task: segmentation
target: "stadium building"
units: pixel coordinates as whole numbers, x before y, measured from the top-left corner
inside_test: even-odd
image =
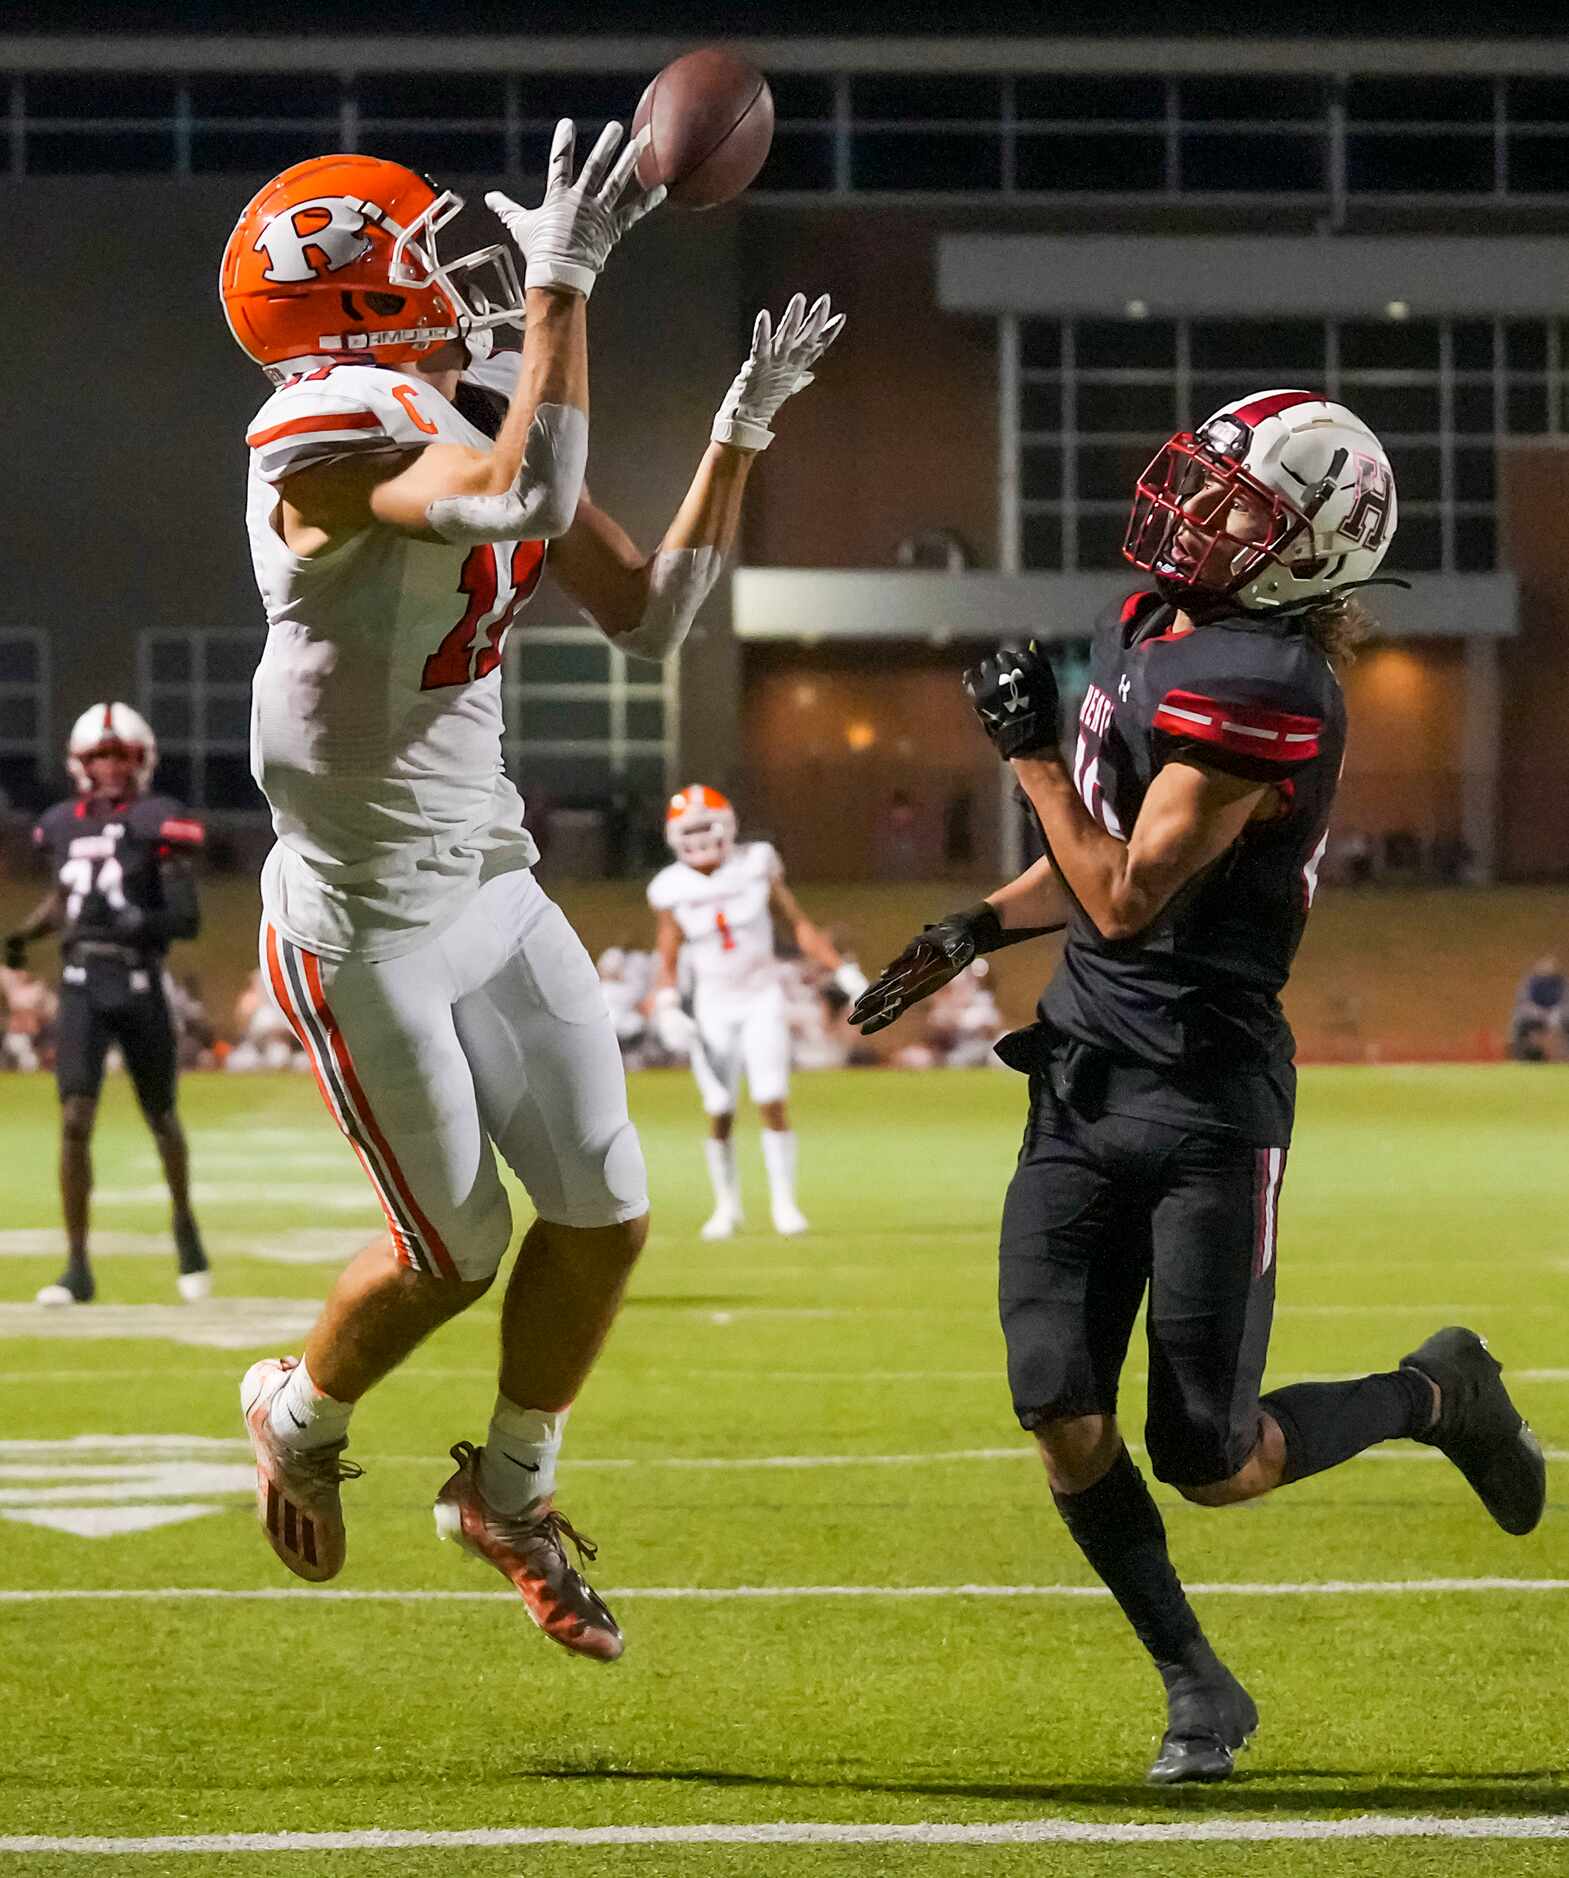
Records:
[[[646,541],[655,538],[685,479],[751,313],[800,282],[841,295],[855,339],[833,358],[834,397],[805,401],[755,482],[740,561],[669,681],[614,654],[558,600],[544,602],[509,658],[511,758],[576,868],[592,874],[627,858],[626,831],[695,763],[782,837],[805,874],[927,873],[992,862],[1006,831],[989,754],[968,731],[952,677],[972,643],[1026,630],[1074,648],[1093,609],[1121,586],[1120,540],[1131,481],[1158,440],[1241,391],[1270,383],[1324,385],[1378,428],[1400,471],[1401,531],[1391,568],[1413,584],[1374,595],[1388,634],[1350,677],[1354,738],[1340,811],[1394,866],[1484,879],[1552,876],[1569,867],[1569,769],[1556,752],[1569,695],[1569,563],[1562,544],[1569,351],[1559,236],[1569,207],[1569,47],[1556,43],[801,39],[751,43],[776,92],[779,132],[761,180],[736,209],[659,216],[617,260],[618,282],[594,305],[595,485]],[[672,41],[577,40],[315,40],[308,71],[293,40],[3,37],[9,244],[27,262],[0,280],[6,330],[28,334],[28,370],[7,411],[12,459],[28,464],[0,634],[0,783],[19,808],[51,793],[63,726],[93,696],[128,696],[159,726],[168,788],[243,833],[262,809],[246,770],[247,686],[261,627],[242,536],[242,431],[263,390],[216,314],[213,269],[236,210],[260,178],[323,146],[405,158],[468,194],[537,175],[553,118],[625,116]],[[848,791],[868,810],[850,832],[836,806]]]

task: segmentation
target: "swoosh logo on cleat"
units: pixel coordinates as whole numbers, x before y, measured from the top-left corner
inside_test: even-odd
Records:
[[[513,1464],[525,1471],[536,1474],[540,1471],[540,1465],[523,1462],[502,1450],[503,1457]]]

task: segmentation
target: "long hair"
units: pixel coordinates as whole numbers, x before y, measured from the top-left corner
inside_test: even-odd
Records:
[[[1306,635],[1335,667],[1342,667],[1354,661],[1363,643],[1377,631],[1377,623],[1355,595],[1348,594],[1340,597],[1330,596],[1321,605],[1305,610],[1302,615],[1302,626]]]

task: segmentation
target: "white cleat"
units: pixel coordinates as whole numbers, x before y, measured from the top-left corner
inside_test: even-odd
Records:
[[[69,1288],[59,1283],[52,1283],[43,1287],[36,1293],[35,1301],[38,1305],[48,1308],[58,1308],[76,1305],[79,1301]]]
[[[295,1575],[315,1583],[334,1578],[344,1566],[346,1539],[339,1492],[342,1481],[360,1477],[361,1468],[340,1458],[347,1441],[308,1451],[289,1448],[270,1429],[271,1402],[299,1361],[294,1357],[262,1359],[248,1370],[241,1384],[242,1412],[256,1461],[258,1518],[276,1555]]]
[[[780,1203],[772,1207],[772,1221],[775,1232],[782,1236],[798,1236],[810,1231],[809,1222],[794,1203]]]
[[[736,1209],[719,1206],[700,1229],[700,1238],[705,1241],[717,1241],[732,1238],[743,1222],[742,1215]]]
[[[180,1298],[187,1303],[201,1303],[212,1296],[212,1282],[210,1270],[203,1270],[189,1273],[182,1273],[177,1276],[177,1287]]]

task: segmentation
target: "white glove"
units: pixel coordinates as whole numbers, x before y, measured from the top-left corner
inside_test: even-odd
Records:
[[[695,1020],[681,1005],[679,994],[673,987],[666,986],[655,994],[653,1016],[655,1033],[662,1048],[673,1056],[688,1057],[698,1030]]]
[[[833,983],[852,1004],[859,1001],[869,987],[869,981],[858,965],[852,961],[845,959],[833,973]]]
[[[754,327],[751,351],[717,412],[712,429],[712,440],[755,452],[765,449],[772,440],[771,421],[786,399],[812,382],[812,367],[843,330],[845,316],[833,314],[827,294],[821,296],[807,313],[805,296],[797,293],[788,304],[775,333],[766,309],[758,314]]]
[[[571,177],[577,131],[573,120],[563,118],[556,126],[548,167],[544,198],[538,208],[528,210],[497,190],[486,194],[486,204],[497,214],[526,259],[525,288],[565,287],[587,298],[615,243],[642,217],[666,198],[664,184],[645,191],[635,180],[635,168],[652,135],[647,128],[629,143],[612,169],[612,159],[624,133],[620,123],[607,123],[574,184]]]

